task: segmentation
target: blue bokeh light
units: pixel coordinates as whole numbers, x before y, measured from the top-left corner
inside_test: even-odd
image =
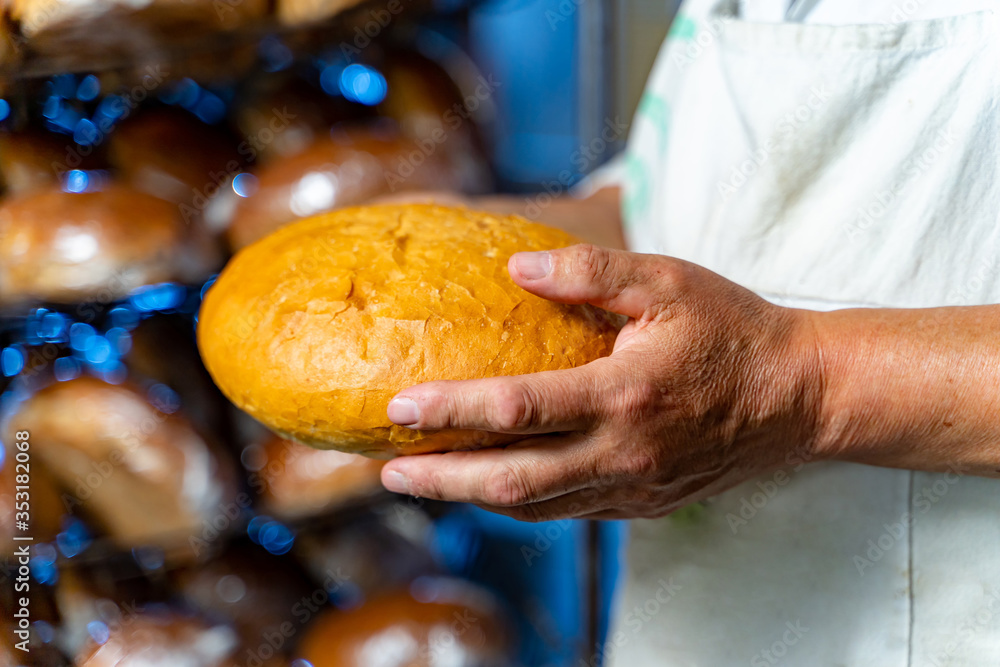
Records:
[[[112,327],[106,332],[105,336],[111,345],[113,351],[120,357],[125,355],[131,350],[132,342],[132,337],[129,331],[121,327]]]
[[[69,322],[69,318],[61,313],[53,312],[46,312],[41,316],[37,330],[37,335],[46,342],[65,342],[66,338],[66,332]]]
[[[61,382],[71,380],[80,376],[81,372],[81,366],[78,360],[71,357],[62,357],[55,360],[53,367],[55,379]]]
[[[199,100],[192,110],[195,115],[203,122],[210,125],[218,123],[225,117],[226,111],[226,106],[220,97],[211,92],[206,90],[202,94]]]
[[[161,383],[156,383],[148,391],[148,397],[153,406],[163,413],[171,414],[177,411],[180,407],[181,403],[180,398],[176,392],[168,386]]]
[[[263,526],[273,521],[272,517],[265,515],[259,515],[254,517],[248,522],[247,529],[247,533],[251,540],[256,544],[260,544],[259,534]]]
[[[113,352],[110,342],[102,336],[97,336],[93,339],[93,343],[84,351],[84,357],[88,363],[98,365],[103,363],[112,358]]]
[[[273,521],[264,525],[261,529],[258,536],[261,544],[266,550],[275,555],[281,555],[286,553],[291,550],[294,542],[294,533],[286,526],[276,521]]]
[[[100,137],[100,133],[94,123],[90,120],[86,118],[81,118],[77,121],[73,131],[73,140],[78,144],[82,146],[90,146],[98,143]]]
[[[54,94],[64,98],[74,97],[77,89],[77,84],[75,74],[67,73],[54,76],[51,81],[51,89]]]
[[[150,546],[141,546],[132,549],[132,554],[135,561],[144,569],[148,571],[155,571],[161,569],[165,562],[165,554],[161,548]]]
[[[64,190],[69,193],[81,193],[86,191],[89,183],[89,177],[86,171],[75,169],[68,172],[65,176]]]
[[[32,576],[38,581],[43,584],[54,584],[58,579],[58,570],[55,564],[57,556],[57,551],[49,544],[41,543],[34,546],[34,554],[29,562],[29,566]]]
[[[0,369],[5,377],[13,377],[23,370],[25,363],[25,356],[23,351],[14,345],[3,349],[0,353]]]
[[[91,325],[80,322],[76,322],[71,325],[69,329],[69,341],[71,348],[77,351],[83,352],[90,348],[93,344],[93,339],[97,334],[95,330]]]
[[[258,180],[256,176],[246,172],[237,174],[233,179],[232,186],[233,191],[239,196],[243,198],[249,197],[256,193],[258,188]]]
[[[54,640],[56,635],[54,627],[46,621],[42,620],[38,620],[31,624],[37,636],[43,643],[48,644]]]
[[[78,519],[71,517],[64,522],[64,529],[56,536],[56,543],[61,553],[67,558],[71,558],[77,555],[86,549],[91,544],[91,537],[89,532],[83,522]]]
[[[95,620],[86,624],[87,631],[93,641],[100,645],[102,645],[107,642],[110,636],[109,628],[104,622]]]
[[[334,63],[323,66],[321,71],[319,80],[322,90],[327,94],[333,96],[338,96],[342,94],[340,88],[340,79],[345,67],[342,63]]]
[[[10,106],[8,102],[4,99],[0,97],[0,121],[6,120],[10,114]]]
[[[177,307],[183,303],[185,296],[185,289],[181,286],[170,282],[141,288],[130,299],[131,304],[138,310],[144,312],[169,310]]]
[[[95,112],[95,118],[106,119],[112,121],[117,121],[125,114],[128,107],[128,104],[124,98],[116,95],[109,95],[101,100]]]
[[[140,318],[138,313],[131,307],[127,305],[122,305],[114,308],[110,311],[109,316],[111,323],[113,327],[119,327],[127,329],[133,329],[138,323]]]
[[[100,81],[95,75],[91,74],[83,78],[77,88],[76,93],[77,100],[85,101],[91,101],[96,98],[100,91]]]
[[[128,375],[126,366],[116,359],[112,358],[100,364],[93,365],[94,373],[101,379],[110,384],[120,384],[124,382]]]
[[[209,288],[214,284],[218,277],[218,274],[214,274],[206,281],[202,287],[199,295],[202,300],[205,296]]]
[[[339,88],[347,99],[369,106],[377,105],[384,100],[387,90],[387,84],[383,75],[375,69],[365,65],[357,63],[345,67],[339,78]]]
[[[196,82],[189,78],[184,78],[177,85],[173,94],[175,98],[175,103],[190,110],[194,108],[201,96],[201,88]]]
[[[53,120],[58,117],[61,107],[61,98],[55,95],[51,95],[46,100],[42,108],[42,113],[43,117],[49,120]]]

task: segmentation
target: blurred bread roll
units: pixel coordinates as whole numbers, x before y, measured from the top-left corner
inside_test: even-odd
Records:
[[[273,435],[262,444],[253,446],[260,456],[251,473],[252,479],[256,480],[264,510],[283,519],[295,519],[325,512],[337,507],[382,492],[380,474],[383,462],[356,455],[333,450],[318,450]]]
[[[331,96],[293,72],[276,72],[250,79],[234,108],[234,120],[243,139],[238,149],[241,156],[260,166],[292,156],[306,149],[319,137],[326,136],[332,127],[339,123],[356,121],[359,116],[367,117],[374,113],[372,109],[351,103],[342,96]],[[300,44],[298,48],[308,49],[308,46]]]
[[[51,187],[3,202],[0,206],[0,302],[36,300],[70,303],[96,298],[108,301],[122,297],[138,286],[177,278],[177,257],[184,238],[184,230],[173,204],[124,186],[111,184],[100,192],[68,193],[57,187]]]
[[[185,601],[207,617],[228,619],[240,635],[244,647],[236,657],[244,667],[274,667],[285,663],[283,656],[285,646],[275,647],[267,642],[266,637],[281,637],[283,643],[292,644],[302,623],[303,600],[311,597],[318,588],[295,567],[294,561],[270,555],[262,549],[238,542],[210,562],[186,569],[177,574],[178,590],[184,595]]]
[[[510,280],[506,261],[514,252],[545,250],[573,245],[578,240],[561,231],[520,218],[424,204],[357,207],[322,215],[289,226],[237,253],[205,296],[199,317],[198,342],[204,363],[218,386],[233,403],[280,435],[311,446],[386,458],[403,454],[475,448],[511,442],[514,437],[469,430],[419,431],[390,423],[386,413],[390,399],[404,388],[425,381],[515,375],[575,367],[611,353],[619,326],[617,317],[589,306],[560,304],[529,294]]]
[[[95,167],[100,161],[90,156],[81,158],[71,141],[53,134],[29,130],[10,133],[0,131],[0,182],[7,196],[19,196],[51,186],[59,183],[60,175],[69,170],[77,168],[86,169]]]
[[[19,408],[12,423],[31,424],[32,461],[46,468],[63,489],[68,506],[98,523],[118,545],[126,548],[145,545],[158,546],[187,558],[190,538],[204,533],[206,524],[221,512],[220,507],[232,494],[235,474],[181,415],[165,412],[153,405],[143,392],[134,386],[110,384],[87,376],[53,384],[30,397]]]
[[[30,494],[29,533],[36,541],[43,542],[54,540],[60,530],[60,521],[67,510],[60,498],[59,490],[51,476],[45,468],[37,465],[31,466],[29,460],[27,479]],[[0,554],[11,554],[17,543],[13,540],[17,518],[16,506],[20,501],[16,499],[17,488],[23,480],[18,480],[18,475],[25,474],[23,469],[18,470],[15,456],[17,452],[15,439],[8,437],[3,461],[0,465],[0,543]],[[15,425],[15,432],[23,424]]]
[[[355,602],[358,595],[372,595],[406,586],[416,578],[435,574],[440,571],[428,547],[428,533],[433,530],[431,518],[418,507],[402,499],[347,517],[335,517],[336,527],[320,522],[301,528],[296,538],[295,553],[316,581],[328,581],[336,587],[334,594],[349,602]]]
[[[385,128],[359,127],[340,131],[317,140],[300,153],[265,166],[255,173],[251,187],[237,203],[231,225],[227,233],[231,246],[236,249],[244,247],[292,221],[325,212],[363,203],[379,195],[406,190],[441,189],[461,189],[461,176],[441,150],[424,151],[411,139]]]
[[[205,203],[219,187],[225,187],[229,178],[245,166],[223,131],[203,123],[188,113],[177,109],[165,108],[140,112],[124,122],[111,133],[108,147],[109,159],[119,171],[123,179],[136,189],[179,204],[184,204],[199,212],[203,210]]]
[[[201,0],[148,0],[138,3],[133,0],[8,0],[11,15],[19,24],[22,34],[28,38],[36,38],[47,33],[63,31],[73,34],[81,33],[85,29],[90,31],[92,39],[99,43],[106,40],[123,39],[122,35],[109,35],[114,29],[134,32],[136,37],[151,31],[176,32],[177,36],[184,37],[182,29],[233,29],[264,16],[267,10],[267,0],[242,0],[238,2],[208,3]]]
[[[422,602],[406,589],[380,595],[349,611],[332,610],[319,617],[309,628],[296,654],[314,667],[433,667],[444,665],[451,667],[512,667],[511,636],[492,596],[467,584],[453,580],[422,580]]]
[[[266,17],[269,0],[75,0],[10,0],[11,14],[16,21],[25,45],[24,51],[31,54],[33,64],[49,72],[126,70],[133,66],[132,85],[156,86],[163,83],[165,72],[176,68],[178,55],[200,51],[210,53],[219,61],[220,45],[219,34],[247,27],[251,28]],[[155,63],[168,63],[168,68],[159,69]],[[187,64],[198,66],[189,56]]]
[[[358,4],[362,0],[276,0],[276,10],[278,18],[282,23],[289,25],[301,25],[320,21],[331,18],[351,7]]]
[[[215,624],[199,619],[164,610],[138,612],[122,617],[119,621],[106,626],[106,637],[94,632],[102,642],[92,638],[82,650],[75,660],[76,667],[236,667],[239,644],[236,632],[227,625]]]

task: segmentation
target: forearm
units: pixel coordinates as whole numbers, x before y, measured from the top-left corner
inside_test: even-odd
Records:
[[[625,249],[620,204],[620,189],[614,186],[602,189],[584,200],[566,196],[540,199],[537,195],[529,197],[522,195],[495,195],[476,198],[475,205],[485,210],[520,215],[562,229],[596,245],[619,249]]]
[[[816,447],[821,457],[892,467],[932,471],[958,470],[969,474],[1000,477],[1000,306],[921,309],[857,309],[810,314],[817,336],[824,395],[820,421],[821,427]]]

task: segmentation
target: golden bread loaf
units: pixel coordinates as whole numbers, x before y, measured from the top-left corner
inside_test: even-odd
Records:
[[[205,365],[224,394],[238,406],[282,436],[313,446],[388,458],[396,455],[481,447],[511,442],[511,437],[472,431],[416,431],[390,423],[385,412],[389,401],[399,390],[424,381],[516,375],[578,366],[611,353],[618,328],[617,318],[590,306],[557,304],[525,292],[510,279],[506,266],[512,253],[565,247],[578,242],[572,235],[514,216],[500,216],[458,208],[413,204],[350,208],[294,223],[242,250],[229,263],[205,297],[199,318],[198,341]]]

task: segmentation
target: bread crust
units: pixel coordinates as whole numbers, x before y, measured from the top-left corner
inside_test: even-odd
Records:
[[[505,265],[514,252],[546,250],[572,245],[578,240],[561,231],[520,218],[425,204],[354,207],[308,219],[284,228],[239,252],[207,293],[199,316],[198,343],[205,365],[227,398],[280,435],[308,445],[386,458],[406,454],[476,448],[512,442],[513,437],[468,430],[419,431],[392,424],[386,416],[387,403],[399,390],[424,381],[508,376],[576,367],[611,353],[621,320],[591,306],[558,304],[527,293],[510,279]]]

